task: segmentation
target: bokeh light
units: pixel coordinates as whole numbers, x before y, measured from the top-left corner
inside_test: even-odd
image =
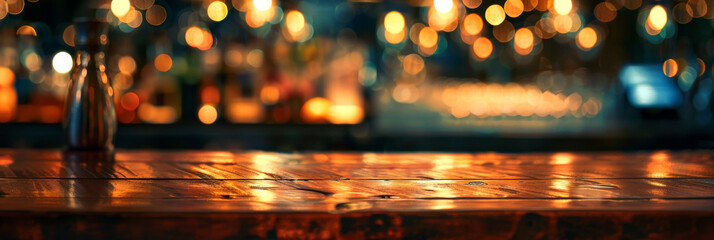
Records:
[[[419,45],[425,48],[431,48],[435,47],[438,42],[438,33],[433,29],[429,27],[425,27],[423,28],[422,28],[419,34]]]
[[[694,11],[691,6],[690,4],[682,2],[679,3],[673,7],[672,11],[673,19],[677,22],[681,24],[685,24],[690,22],[692,19],[694,15]]]
[[[110,7],[111,8],[111,12],[118,18],[124,17],[131,9],[131,4],[129,0],[112,0]]]
[[[15,75],[12,70],[6,67],[0,67],[0,122],[4,123],[13,120],[16,111],[17,105],[17,93],[13,85],[15,79]]]
[[[0,20],[5,18],[7,16],[8,12],[7,4],[6,3],[8,2],[4,1],[2,2],[5,4],[0,4]]]
[[[154,60],[154,65],[156,69],[162,72],[166,72],[170,70],[173,64],[173,60],[171,58],[168,54],[159,54]]]
[[[567,15],[558,15],[553,18],[553,25],[555,29],[558,33],[565,34],[569,32],[573,29],[573,22],[571,17]]]
[[[534,36],[531,30],[527,28],[521,28],[516,31],[514,38],[514,46],[516,49],[517,53],[524,55],[530,53],[530,49],[532,49],[534,41]]]
[[[651,9],[647,19],[647,24],[654,30],[658,32],[663,29],[666,24],[668,19],[666,10],[660,5],[656,5]]]
[[[484,60],[491,56],[491,55],[493,51],[493,45],[491,41],[488,38],[484,37],[479,37],[474,43],[472,47],[473,52],[477,58],[477,60]]]
[[[573,5],[572,0],[553,0],[553,9],[557,14],[562,15],[567,15],[571,12]]]
[[[17,15],[21,13],[23,11],[25,4],[24,0],[7,0],[2,2],[5,2],[7,5],[7,9],[8,13],[15,15]]]
[[[429,8],[427,15],[428,25],[435,30],[440,31],[451,32],[455,30],[458,26],[459,21],[461,16],[460,8],[452,7],[449,11],[445,12],[441,12],[433,8]]]
[[[291,10],[286,14],[285,23],[286,28],[292,33],[297,33],[301,31],[302,31],[305,26],[305,20],[304,15],[300,12],[295,10]]]
[[[678,72],[678,66],[677,62],[673,59],[667,59],[663,64],[663,71],[666,76],[671,77],[675,77]]]
[[[15,80],[15,76],[14,72],[10,69],[6,67],[0,67],[0,87],[7,87],[14,83]]]
[[[641,7],[642,3],[642,0],[626,0],[624,3],[624,7],[630,10],[634,10]]]
[[[610,3],[612,2],[605,1],[596,5],[594,9],[594,14],[596,18],[600,21],[605,23],[613,21],[616,18],[617,14],[617,9],[614,4]]]
[[[583,50],[588,50],[594,47],[598,40],[598,36],[596,31],[592,28],[591,27],[587,27],[580,30],[576,36],[576,43],[579,48]]]
[[[396,11],[392,11],[388,13],[387,13],[384,18],[384,22],[385,30],[390,33],[395,34],[397,34],[403,31],[405,27],[405,20],[402,14]]]
[[[253,0],[253,6],[258,10],[264,11],[269,9],[272,5],[272,0]]]
[[[419,94],[418,89],[414,84],[404,83],[398,83],[394,88],[392,92],[392,96],[395,101],[401,103],[412,103],[416,102],[419,98]]]
[[[485,14],[486,21],[490,24],[494,26],[500,25],[505,19],[506,16],[504,10],[500,5],[494,4],[493,4],[486,9]]]
[[[446,13],[452,10],[453,6],[454,5],[452,0],[434,0],[433,3],[434,7],[437,11],[442,13]]]
[[[24,60],[23,65],[26,66],[29,71],[37,71],[41,69],[42,65],[42,61],[40,57],[40,56],[33,52],[29,52],[24,58]]]
[[[154,3],[156,1],[152,0],[132,0],[133,5],[138,9],[142,10],[146,10],[151,8],[149,7],[155,6]]]
[[[361,122],[364,116],[364,111],[361,106],[353,105],[331,105],[328,117],[329,121],[334,124],[355,124]]]
[[[166,20],[167,14],[166,9],[163,7],[159,5],[153,5],[147,10],[146,11],[145,17],[147,22],[152,25],[156,26],[160,25]]]
[[[274,86],[270,85],[263,87],[260,92],[260,101],[267,105],[272,105],[277,103],[280,99],[280,89]]]
[[[125,74],[132,74],[136,69],[136,63],[134,59],[130,56],[124,56],[119,59],[118,64],[119,71]]]
[[[509,21],[505,21],[500,24],[501,25],[495,26],[493,28],[493,35],[496,40],[500,42],[505,43],[513,39],[515,32],[514,26]]]
[[[72,57],[69,53],[63,51],[56,54],[55,54],[52,60],[52,65],[55,71],[59,73],[67,73],[71,70],[73,66],[73,62]]]
[[[210,105],[204,105],[199,109],[198,113],[198,117],[200,121],[204,124],[208,124],[206,125],[212,124],[216,121],[218,117],[218,113],[216,108],[214,106]]]
[[[714,9],[708,9],[714,7],[714,3],[712,1],[702,0],[688,0],[687,5],[691,6],[691,7],[693,11],[693,15],[692,16],[696,18],[706,17],[711,19],[713,17],[711,17],[714,11]],[[708,17],[706,16],[709,15]]]
[[[74,47],[75,46],[74,42],[75,32],[73,25],[70,25],[64,29],[62,37],[65,43],[70,46]]]
[[[422,71],[425,65],[424,60],[417,54],[411,54],[407,56],[406,56],[403,61],[403,65],[404,71],[408,73],[413,75],[417,74]]]
[[[509,17],[514,18],[518,17],[519,16],[523,13],[524,9],[524,5],[522,1],[520,0],[508,0],[504,3],[504,7],[505,12]]]
[[[470,35],[476,35],[480,34],[483,29],[483,22],[482,18],[478,15],[474,13],[466,15],[466,16],[463,21],[462,27],[463,31]]]
[[[24,26],[19,27],[17,31],[16,32],[17,35],[24,35],[33,36],[37,36],[36,30],[31,26],[27,25],[22,25]]]
[[[251,66],[255,68],[258,68],[262,66],[263,60],[264,59],[263,55],[264,55],[262,50],[258,49],[254,49],[250,51],[246,57],[246,62]]]
[[[217,0],[210,3],[206,9],[208,17],[212,20],[216,22],[219,22],[226,18],[226,17],[228,13],[228,9],[225,3]]]
[[[140,99],[138,95],[136,93],[132,92],[127,92],[121,97],[120,101],[120,105],[124,110],[129,111],[133,111],[137,109],[140,103]]]
[[[483,0],[462,0],[462,1],[464,5],[465,6],[470,9],[474,9],[481,5],[482,1]]]
[[[212,34],[206,30],[195,26],[192,26],[187,29],[185,33],[185,37],[186,43],[190,46],[204,51],[210,49],[213,45],[214,42]]]
[[[185,33],[185,38],[186,42],[189,46],[196,47],[200,46],[202,44],[203,40],[203,30],[199,28],[194,26],[187,29]]]
[[[324,98],[320,97],[314,97],[305,102],[305,103],[301,109],[301,117],[304,122],[311,123],[322,123],[326,122],[328,117],[331,105],[330,101]]]

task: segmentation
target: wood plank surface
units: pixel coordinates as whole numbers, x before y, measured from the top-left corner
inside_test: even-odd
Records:
[[[713,233],[706,227],[714,223],[714,151],[603,153],[544,153],[522,154],[485,153],[471,154],[429,153],[312,153],[294,154],[259,152],[195,151],[118,151],[114,154],[84,152],[66,153],[54,150],[32,150],[0,149],[0,220],[0,238],[34,239],[51,237],[100,238],[122,226],[137,232],[116,235],[118,239],[152,235],[149,226],[166,232],[185,225],[183,236],[193,236],[207,226],[217,230],[208,236],[220,238],[312,238],[331,239],[452,237],[468,239],[469,227],[485,231],[493,238],[520,238],[523,231],[532,231],[528,236],[545,239],[590,237],[581,230],[595,226],[592,237],[697,238]],[[245,231],[235,231],[228,223],[240,226]],[[18,228],[32,228],[24,232],[13,229]],[[75,223],[69,227],[62,222]]]

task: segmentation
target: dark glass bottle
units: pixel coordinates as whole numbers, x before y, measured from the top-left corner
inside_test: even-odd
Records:
[[[110,80],[105,73],[106,66],[104,61],[105,55],[104,51],[108,40],[107,34],[108,24],[100,20],[83,18],[74,21],[76,53],[68,93],[66,98],[65,117],[63,122],[68,150],[113,150],[113,145],[116,129],[116,119],[113,98],[114,91]]]

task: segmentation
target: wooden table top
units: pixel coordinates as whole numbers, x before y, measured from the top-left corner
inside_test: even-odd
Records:
[[[469,154],[433,153],[316,153],[291,154],[264,152],[197,151],[137,151],[119,150],[113,155],[90,153],[64,153],[54,150],[26,150],[0,149],[0,215],[32,220],[52,216],[57,220],[70,218],[88,224],[112,224],[105,215],[141,223],[140,219],[168,218],[185,219],[218,218],[225,222],[257,221],[267,226],[265,221],[271,221],[273,227],[251,228],[251,235],[235,232],[212,236],[233,236],[267,238],[315,237],[319,238],[414,237],[404,230],[411,215],[420,221],[431,217],[448,220],[453,228],[455,219],[465,223],[486,217],[506,217],[505,222],[517,225],[535,215],[545,218],[543,233],[547,238],[569,237],[559,221],[568,217],[612,219],[619,224],[646,219],[660,219],[665,222],[680,218],[691,220],[690,224],[714,223],[714,151],[605,153],[543,153],[521,154],[485,153]],[[387,216],[380,223],[400,220],[388,226],[400,226],[401,231],[378,232],[370,225],[358,235],[350,235],[345,219],[372,221],[375,216]],[[281,232],[276,219],[292,217],[307,222],[322,221],[318,229],[328,229],[335,223],[334,231],[316,232],[315,227],[302,226],[292,233]],[[0,233],[16,236],[11,228],[27,222],[18,221],[0,222]],[[660,236],[700,236],[702,228],[690,227],[679,232]],[[452,236],[458,238],[457,231],[437,231],[437,237]],[[517,236],[512,226],[498,236]],[[622,228],[611,236],[629,236]],[[48,236],[46,228],[40,232],[41,239]],[[90,236],[101,237],[102,231]]]

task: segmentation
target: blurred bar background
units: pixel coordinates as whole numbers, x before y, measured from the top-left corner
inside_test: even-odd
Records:
[[[187,1],[139,0],[102,1],[98,17],[111,22],[106,71],[111,78],[119,123],[117,148],[265,149],[283,151],[306,150],[353,150],[496,151],[678,149],[714,147],[712,124],[712,61],[714,57],[714,2],[710,0],[649,1],[645,0],[422,0],[385,1],[265,0],[197,0]],[[73,65],[74,39],[73,19],[95,1],[81,2],[65,0],[0,0],[0,147],[61,147],[64,98]]]

